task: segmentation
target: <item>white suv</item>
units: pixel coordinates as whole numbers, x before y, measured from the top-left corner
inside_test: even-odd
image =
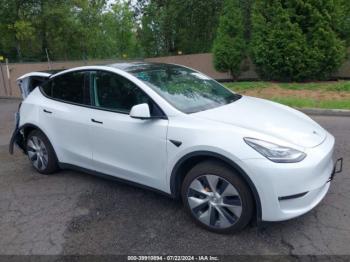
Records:
[[[47,73],[30,73],[18,79],[24,99],[17,114],[17,125],[10,144],[11,154],[15,143],[22,148],[37,171],[44,174],[50,174],[65,168],[76,169],[95,174],[103,174],[163,192],[175,198],[180,196],[188,212],[198,224],[210,230],[221,233],[236,232],[245,227],[254,217],[258,222],[286,220],[301,215],[315,207],[325,196],[329,188],[331,179],[337,171],[332,159],[335,138],[303,113],[273,102],[241,95],[232,92],[217,82],[197,71],[177,65],[138,62],[113,64],[106,66],[90,66],[71,69],[51,75]]]

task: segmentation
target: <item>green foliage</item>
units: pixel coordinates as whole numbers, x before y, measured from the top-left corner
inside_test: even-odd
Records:
[[[350,1],[348,0],[333,0],[335,4],[335,11],[334,9],[335,14],[332,18],[332,22],[334,26],[336,32],[337,32],[341,39],[345,40],[346,42],[347,47],[350,46]]]
[[[337,91],[350,92],[350,81],[334,81],[314,82],[302,83],[294,82],[290,83],[272,82],[267,82],[261,81],[251,82],[242,81],[238,82],[233,82],[225,83],[225,86],[237,92],[255,89],[271,88],[270,87],[286,89],[295,90],[310,90],[331,91]]]
[[[211,49],[217,25],[222,0],[149,0],[133,1],[117,0],[113,2],[105,0],[62,0],[58,1],[54,0],[0,0],[0,35],[0,52],[7,57],[18,60],[46,59],[46,48],[48,51],[51,59],[72,59],[129,57],[137,57],[144,54],[148,56],[165,55],[169,54],[206,52]],[[26,31],[23,26],[31,26]]]
[[[14,60],[46,60],[46,49],[52,60],[103,58],[129,58],[140,56],[140,48],[136,38],[136,30],[133,12],[128,2],[120,0],[109,6],[107,0],[59,0],[32,0],[28,1],[20,0],[0,0],[0,43],[0,54]]]
[[[177,39],[178,45],[178,49],[185,53],[201,53],[210,51],[212,48],[213,41],[215,37],[217,27],[219,20],[219,15],[222,9],[222,0],[209,0],[205,1],[191,0],[176,1],[179,8],[177,16],[178,26],[178,34]]]
[[[246,55],[246,46],[244,38],[244,28],[242,10],[239,4],[239,0],[226,0],[224,3],[223,12],[220,18],[220,20],[216,38],[214,44],[213,52],[214,56],[214,65],[217,70],[225,72],[229,71],[234,78],[237,77],[240,71],[241,64]]]
[[[126,0],[0,0],[0,54],[13,61],[46,61],[46,51],[52,60],[115,58],[155,57],[153,56],[214,52],[214,66],[221,71],[228,71],[236,78],[243,67],[242,61],[250,55],[260,74],[265,79],[296,81],[315,79],[324,79],[337,69],[344,59],[346,52],[346,47],[350,45],[350,0],[344,0],[140,0],[136,1]]]
[[[253,33],[251,45],[251,54],[261,76],[266,79],[281,80],[289,81],[294,80],[299,81],[307,79],[322,79],[328,76],[336,70],[341,64],[346,55],[345,43],[337,32],[337,23],[334,22],[339,14],[337,7],[336,1],[322,0],[273,0],[269,1],[257,0],[255,6],[253,16]]]
[[[317,100],[310,98],[288,97],[272,97],[271,100],[288,106],[299,108],[313,108],[332,109],[350,109],[350,100]]]
[[[157,0],[149,0],[148,3],[141,1],[141,7],[138,6],[137,10],[141,10],[141,25],[139,28],[139,36],[140,42],[146,56],[153,56],[177,54],[180,53],[185,54],[207,52],[211,50],[214,37],[218,21],[218,14],[221,12],[222,0],[169,0],[165,1]]]
[[[228,82],[223,84],[228,88],[231,89],[236,92],[247,91],[245,90],[256,89],[260,89],[264,88],[269,87],[269,83],[268,82],[258,81],[254,82],[246,81],[237,81],[233,82]]]
[[[249,42],[251,37],[252,23],[251,19],[252,13],[253,3],[254,5],[255,0],[238,0],[240,1],[240,5],[242,12],[243,17],[244,33],[244,37],[247,43],[248,42]]]
[[[350,101],[347,97],[334,99],[332,97],[334,94],[327,95],[329,91],[333,92],[335,91],[350,92],[350,81],[330,81],[320,82],[298,83],[265,82],[261,81],[253,82],[247,82],[235,82],[225,83],[225,86],[235,92],[242,93],[249,91],[249,95],[256,96],[260,96],[262,89],[267,88],[272,88],[277,91],[267,99],[293,107],[304,108],[317,108],[340,109],[350,109]],[[292,92],[284,92],[283,89],[292,90],[314,90],[321,94],[318,98],[311,98],[296,96],[296,94]]]

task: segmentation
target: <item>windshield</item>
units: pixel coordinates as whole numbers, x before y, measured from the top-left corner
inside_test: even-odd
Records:
[[[155,64],[133,70],[129,72],[149,86],[171,104],[179,110],[185,113],[192,113],[209,109],[228,104],[240,98],[241,96],[230,91],[217,82],[202,74],[184,67],[172,65]]]

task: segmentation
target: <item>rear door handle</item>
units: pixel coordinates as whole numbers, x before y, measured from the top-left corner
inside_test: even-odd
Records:
[[[43,112],[50,114],[52,114],[52,111],[49,111],[45,109],[43,109]]]
[[[91,119],[92,122],[100,124],[104,124],[103,123],[102,121],[98,121],[94,119]]]

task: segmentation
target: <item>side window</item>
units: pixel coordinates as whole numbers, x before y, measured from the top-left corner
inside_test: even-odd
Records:
[[[129,113],[132,107],[135,105],[143,103],[147,103],[150,105],[152,102],[148,96],[137,86],[133,83],[127,79],[114,73],[101,71],[91,72],[91,86],[94,96],[94,105],[101,108],[105,109],[114,110],[126,113]]]
[[[66,74],[55,77],[51,80],[51,97],[57,99],[73,103],[90,105],[90,95],[88,91],[85,86],[85,78],[86,72],[72,72]],[[45,90],[45,87],[42,88]]]
[[[46,96],[51,97],[52,97],[52,81],[50,80],[48,81],[43,84],[42,83],[41,89],[45,94]]]
[[[46,78],[42,77],[37,77],[33,76],[35,77],[30,77],[29,88],[30,93],[32,91],[38,86],[42,85],[46,80]]]

